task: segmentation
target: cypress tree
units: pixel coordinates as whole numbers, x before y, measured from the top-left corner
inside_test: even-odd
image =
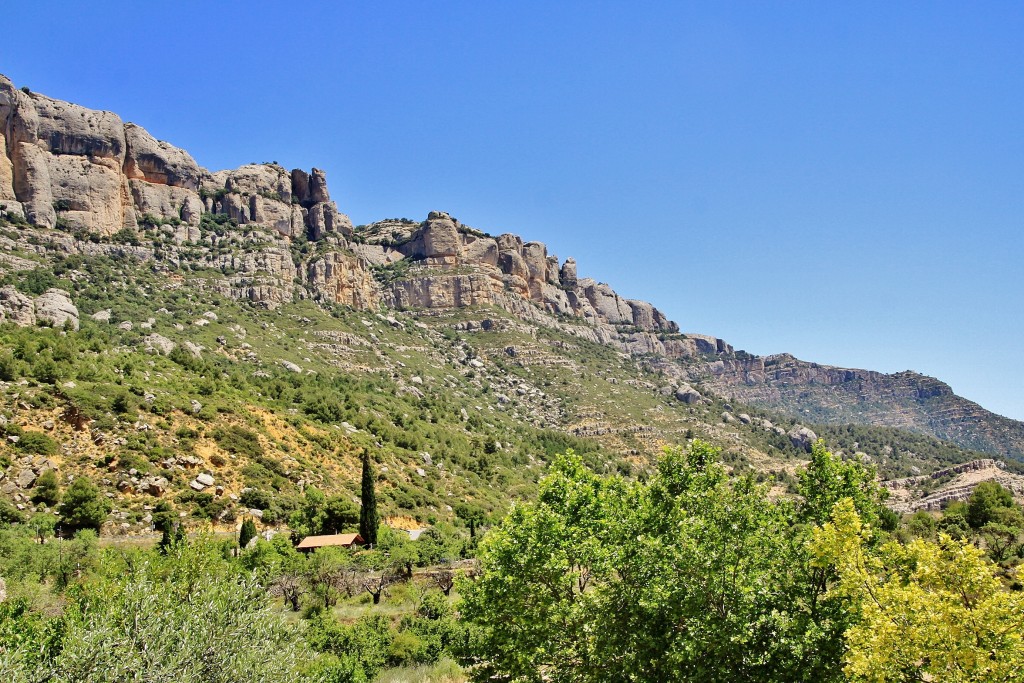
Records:
[[[376,505],[374,475],[369,453],[364,451],[361,458],[362,468],[361,503],[359,533],[364,542],[372,546],[377,542],[378,519]]]
[[[250,518],[246,518],[242,523],[239,535],[239,547],[244,550],[252,539],[257,536],[257,530],[254,521]]]

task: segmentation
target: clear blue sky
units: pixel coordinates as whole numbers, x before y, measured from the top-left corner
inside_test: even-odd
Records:
[[[957,392],[1001,414],[1024,419],[1024,382],[1017,364],[1024,355],[1024,3],[620,2],[66,2],[11,2],[4,8],[0,69],[20,86],[116,113],[185,148],[211,170],[265,160],[327,170],[332,196],[355,223],[446,210],[473,227],[544,241],[559,257],[575,256],[581,274],[611,283],[621,294],[654,302],[687,330],[715,334],[753,353],[791,352],[811,361],[889,371],[913,369],[949,382]]]

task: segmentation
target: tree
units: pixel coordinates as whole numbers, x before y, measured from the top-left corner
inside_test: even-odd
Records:
[[[63,501],[58,508],[59,520],[58,525],[62,532],[76,532],[82,529],[93,529],[98,532],[110,510],[110,502],[101,496],[96,486],[86,478],[78,477],[71,483],[66,492]]]
[[[475,538],[476,527],[483,524],[485,519],[485,512],[477,506],[466,503],[460,503],[455,506],[455,514],[466,523],[469,528],[471,538]]]
[[[815,530],[812,548],[819,561],[836,565],[841,579],[831,592],[839,598],[850,600],[858,618],[844,635],[849,650],[845,658],[845,672],[852,681],[904,681],[985,682],[1021,680],[1024,673],[1024,594],[1004,590],[997,576],[997,568],[975,547],[940,533],[938,543],[917,538],[905,546],[891,541],[872,549],[872,531],[859,517],[851,500],[847,499],[837,505],[830,522]]]
[[[379,523],[376,505],[374,472],[368,451],[363,450],[361,461],[362,466],[361,489],[361,503],[359,523],[359,533],[365,542],[371,547],[377,543],[378,527]]]
[[[464,619],[472,626],[472,644],[467,662],[480,680],[564,680],[590,671],[593,639],[580,634],[592,634],[595,627],[591,607],[593,582],[607,577],[613,543],[608,532],[623,493],[622,481],[602,478],[587,470],[579,456],[570,451],[553,459],[548,475],[541,481],[537,502],[515,505],[504,521],[483,539],[479,556],[481,571],[476,581],[459,584],[463,599],[459,607]]]
[[[697,439],[687,449],[667,448],[650,483],[632,488],[612,535],[614,580],[597,589],[597,617],[592,625],[597,673],[586,680],[735,681],[839,681],[840,633],[833,625],[837,610],[822,605],[823,577],[810,572],[799,525],[791,505],[770,501],[766,487],[755,483],[752,477],[730,477],[718,463],[719,450]]]
[[[455,572],[449,567],[442,567],[430,573],[430,577],[437,587],[443,592],[444,596],[448,597],[455,583]]]
[[[394,582],[395,576],[386,572],[379,572],[377,573],[367,574],[362,577],[362,584],[364,589],[371,595],[373,604],[376,605],[380,603],[382,595],[386,594],[386,589]]]
[[[966,516],[967,521],[971,527],[976,530],[980,529],[990,522],[994,522],[999,510],[1010,508],[1014,506],[1012,493],[995,481],[983,481],[976,487],[968,501]]]
[[[51,507],[57,504],[60,499],[60,487],[54,470],[49,469],[39,476],[36,482],[32,493],[31,500],[36,503],[41,503]]]
[[[360,519],[360,514],[354,503],[345,496],[337,495],[329,498],[325,501],[320,532],[324,534],[334,534],[341,533],[357,524]]]
[[[239,534],[239,547],[245,549],[253,538],[257,538],[257,529],[254,521],[250,517],[246,517],[241,526]]]
[[[315,550],[308,558],[306,564],[306,578],[314,596],[323,607],[334,607],[342,591],[351,596],[352,588],[349,584],[351,579],[352,561],[350,554],[346,549],[334,547],[326,547]]]
[[[157,546],[161,552],[165,553],[175,541],[174,534],[176,528],[180,528],[180,524],[178,518],[170,504],[166,501],[160,501],[154,508],[152,515],[152,523],[155,530],[161,532],[161,538]]]
[[[627,484],[619,478],[595,475],[571,452],[555,458],[540,485],[537,502],[519,504],[481,541],[477,578],[458,581],[463,599],[459,607],[470,633],[466,659],[475,680],[604,682],[665,681],[840,681],[844,602],[824,600],[830,573],[816,570],[807,548],[808,525],[801,523],[792,503],[772,501],[752,477],[731,477],[717,461],[720,451],[697,439],[686,449],[666,449],[650,482]]]
[[[849,498],[863,519],[871,523],[879,522],[879,512],[887,492],[876,483],[876,476],[873,468],[866,467],[854,460],[844,462],[826,449],[823,441],[819,440],[812,445],[811,459],[806,468],[798,473],[798,493],[804,498],[799,513],[801,521],[821,524],[828,520],[836,503],[845,498]]]

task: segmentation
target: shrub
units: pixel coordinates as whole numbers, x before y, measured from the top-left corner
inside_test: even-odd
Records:
[[[16,447],[20,450],[29,453],[44,455],[55,455],[59,450],[59,445],[53,438],[41,432],[27,431],[22,432]]]
[[[58,511],[60,517],[59,526],[64,531],[76,532],[82,529],[94,529],[98,531],[110,510],[110,503],[100,495],[98,488],[90,481],[82,476],[74,480],[67,490]]]
[[[32,502],[44,504],[48,506],[54,506],[60,501],[60,490],[58,481],[54,470],[46,470],[38,479],[33,490],[31,498]]]
[[[239,499],[240,504],[248,508],[253,509],[266,510],[271,507],[273,500],[271,495],[266,492],[255,489],[251,489],[242,493]]]
[[[230,453],[249,456],[250,458],[257,459],[263,455],[263,449],[259,442],[258,436],[254,432],[239,426],[233,425],[228,427],[215,430],[212,437],[222,449]]]

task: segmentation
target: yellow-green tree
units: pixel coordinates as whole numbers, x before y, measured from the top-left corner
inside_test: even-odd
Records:
[[[845,498],[834,507],[832,521],[815,530],[811,548],[819,562],[833,564],[841,577],[832,592],[835,597],[851,601],[851,608],[858,611],[859,620],[844,633],[848,647],[844,671],[853,681],[942,681],[946,683],[1024,681],[1024,594],[1006,591],[996,576],[997,569],[976,547],[941,534],[937,543],[919,539],[904,545],[889,541],[875,550],[868,547],[873,530],[859,518],[852,501]]]

